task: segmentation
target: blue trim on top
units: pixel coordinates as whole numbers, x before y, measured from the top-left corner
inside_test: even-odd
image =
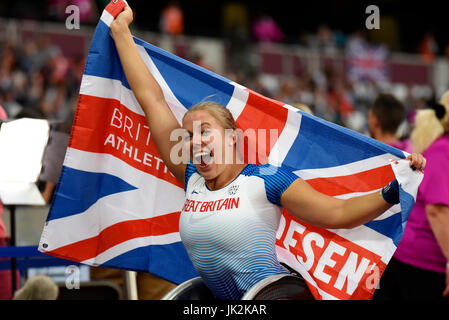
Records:
[[[243,170],[241,174],[248,176],[253,175],[259,177],[263,179],[265,183],[265,187],[267,198],[270,202],[278,206],[282,206],[280,200],[281,196],[286,189],[299,177],[292,172],[282,167],[273,166],[272,164],[256,165],[250,164]]]

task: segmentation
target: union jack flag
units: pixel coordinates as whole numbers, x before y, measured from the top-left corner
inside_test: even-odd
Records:
[[[347,61],[347,77],[353,81],[365,81],[384,82],[389,80],[389,70],[388,59],[389,53],[386,47],[381,45],[370,45],[362,41],[354,40],[348,45],[346,61]]]
[[[112,2],[105,8],[93,37],[82,80],[76,114],[60,180],[40,239],[39,250],[50,255],[91,265],[150,272],[178,284],[197,275],[180,240],[178,222],[184,199],[183,187],[166,168],[157,151],[144,115],[124,75],[114,42],[109,33],[109,25],[126,4],[122,1]],[[262,150],[255,162],[275,164],[291,170],[319,191],[334,197],[346,198],[378,191],[396,177],[400,183],[401,204],[396,205],[373,221],[352,229],[327,230],[303,223],[284,210],[277,235],[277,252],[279,260],[302,274],[316,299],[369,299],[374,292],[375,282],[381,275],[401,239],[408,216],[414,204],[418,186],[422,178],[419,173],[410,171],[406,160],[389,160],[406,158],[404,152],[299,110],[281,102],[270,99],[212,72],[175,56],[139,39],[133,39],[144,62],[161,87],[167,104],[179,122],[188,108],[207,97],[229,108],[241,130],[252,129],[278,130],[275,143],[257,141]]]

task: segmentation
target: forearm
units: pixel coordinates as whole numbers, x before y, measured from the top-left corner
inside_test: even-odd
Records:
[[[437,241],[448,262],[449,260],[449,207],[444,205],[426,205],[426,212],[429,223]]]
[[[185,163],[175,164],[171,161],[170,153],[174,145],[180,141],[170,141],[170,134],[176,129],[180,128],[180,125],[168,106],[166,102],[161,88],[143,61],[135,44],[128,26],[132,19],[131,11],[127,6],[123,12],[111,23],[111,34],[115,42],[122,66],[129,84],[146,117],[153,139],[160,154],[164,162],[175,177],[183,184],[184,180]]]
[[[355,227],[370,221],[386,211],[392,205],[387,203],[379,192],[348,199],[339,199],[322,194],[314,189],[302,179],[296,179],[283,194],[281,198],[281,203],[286,210],[299,219],[316,226],[330,229],[351,228]]]
[[[380,192],[375,192],[370,194],[358,197],[347,199],[343,201],[338,214],[340,218],[339,223],[341,228],[352,228],[366,223],[376,218],[393,206],[385,201]]]
[[[118,22],[115,24],[111,24],[111,33],[116,45],[120,60],[128,82],[136,98],[141,105],[149,121],[151,121],[151,114],[155,113],[152,109],[158,108],[161,104],[163,107],[165,103],[162,91],[159,85],[147,68],[140,55],[135,44],[128,26],[123,23]]]

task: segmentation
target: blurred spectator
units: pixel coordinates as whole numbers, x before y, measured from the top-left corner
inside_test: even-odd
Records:
[[[310,35],[307,39],[307,43],[308,47],[317,51],[323,54],[333,54],[337,53],[338,49],[336,38],[332,30],[326,25],[320,25],[315,35]]]
[[[256,41],[261,42],[279,42],[281,41],[286,37],[282,31],[277,23],[274,18],[269,15],[263,13],[259,13],[252,25],[252,29],[253,35]]]
[[[0,120],[5,120],[7,119],[7,115],[5,110],[3,108],[1,104],[1,99],[0,102]]]
[[[412,152],[422,152],[427,161],[424,177],[418,191],[416,201],[405,228],[403,237],[380,282],[380,289],[375,292],[374,299],[385,300],[397,299],[404,300],[442,299],[443,295],[448,299],[449,296],[449,174],[449,115],[449,90],[443,96],[440,104],[434,104],[432,109],[426,109],[418,111],[415,121],[415,127],[411,135]]]
[[[419,43],[418,47],[418,51],[424,61],[428,63],[432,63],[434,61],[439,48],[434,36],[432,32],[427,32],[423,37]]]
[[[404,107],[400,101],[390,94],[380,94],[375,100],[368,113],[368,126],[371,137],[379,141],[405,151],[410,152],[409,142],[406,140],[400,141],[397,133],[400,125],[405,120],[406,112]]]
[[[97,6],[94,0],[48,0],[47,13],[49,16],[61,21],[63,21],[68,17],[69,13],[66,13],[66,8],[71,5],[77,6],[79,13],[79,18],[80,22],[85,23],[96,23],[99,17],[98,12]]]
[[[222,28],[223,36],[228,40],[229,48],[229,59],[230,69],[242,71],[246,74],[252,73],[252,68],[250,58],[250,46],[251,44],[249,30],[249,16],[247,8],[245,4],[237,2],[228,2],[223,6],[222,13]]]
[[[295,103],[297,104],[292,105],[302,111],[306,112],[306,113],[314,115],[313,114],[313,113],[310,108],[310,107],[304,104],[299,103]]]
[[[160,28],[161,32],[167,34],[176,35],[183,34],[184,30],[184,16],[183,11],[178,1],[170,1],[166,7],[163,10],[160,17]]]
[[[48,204],[52,201],[53,194],[59,179],[65,155],[69,140],[69,132],[60,131],[59,125],[55,129],[50,130],[49,141],[44,154],[42,171],[39,177],[39,180],[45,183],[42,191],[42,195],[46,203]]]
[[[23,287],[16,291],[14,295],[13,300],[57,300],[59,293],[59,289],[55,282],[49,277],[45,275],[38,275],[28,279]]]
[[[222,13],[222,26],[223,34],[226,36],[230,35],[234,33],[247,33],[249,28],[249,18],[247,8],[244,3],[240,3],[236,1],[228,2],[223,6]]]
[[[334,110],[335,117],[332,122],[342,125],[347,125],[347,119],[354,109],[351,99],[349,95],[342,79],[332,81],[332,84],[328,94],[328,104],[330,108]]]

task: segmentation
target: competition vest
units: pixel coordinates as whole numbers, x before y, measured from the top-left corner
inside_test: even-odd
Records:
[[[195,268],[205,283],[218,299],[240,299],[246,291],[259,281],[271,275],[289,273],[279,262],[276,255],[275,246],[276,235],[282,210],[280,200],[282,194],[294,180],[298,177],[287,170],[270,165],[256,165],[248,164],[236,178],[226,186],[218,190],[209,190],[204,179],[198,172],[193,164],[188,163],[185,174],[186,180],[185,186],[186,194],[185,202],[181,212],[179,228],[181,239]]]

